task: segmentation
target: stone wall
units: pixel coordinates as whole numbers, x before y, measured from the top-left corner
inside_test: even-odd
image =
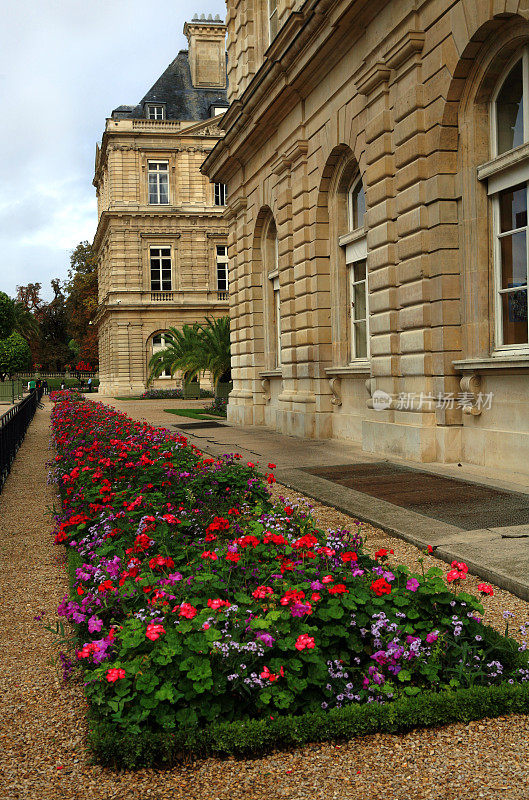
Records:
[[[491,279],[492,259],[490,207],[484,183],[477,180],[477,167],[489,159],[489,102],[497,77],[514,50],[529,40],[529,5],[523,0],[482,2],[438,0],[355,3],[320,0],[303,6],[279,5],[282,26],[269,47],[265,34],[266,4],[253,0],[228,0],[228,40],[232,105],[224,120],[225,137],[208,157],[203,168],[210,178],[231,184],[227,218],[232,266],[233,389],[228,412],[231,421],[267,425],[293,435],[346,438],[373,452],[420,461],[461,461],[529,470],[529,436],[522,419],[529,361],[506,359],[503,371],[493,367],[494,346]],[[345,255],[345,192],[355,174],[361,176],[366,195],[366,221],[370,324],[370,358],[363,364],[349,363]],[[281,364],[278,369],[273,362],[273,301],[265,237],[271,223],[277,231],[281,317]],[[463,413],[462,404],[439,403],[436,398],[459,394],[475,372],[482,388],[494,391],[494,409]],[[379,397],[387,398],[387,408],[379,409]]]

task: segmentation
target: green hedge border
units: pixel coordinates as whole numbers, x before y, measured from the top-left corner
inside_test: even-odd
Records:
[[[89,712],[89,727],[88,744],[98,764],[118,768],[170,767],[189,757],[259,756],[274,750],[291,748],[311,743],[341,741],[378,733],[405,733],[417,728],[430,727],[514,714],[529,714],[529,682],[522,684],[501,684],[496,686],[423,693],[414,697],[406,697],[381,705],[375,703],[347,706],[342,708],[308,713],[297,716],[277,716],[271,708],[271,718],[232,722],[215,723],[203,728],[179,728],[174,731],[153,732],[146,730],[138,735],[131,734]],[[71,548],[66,559],[71,597],[75,578],[75,570],[82,562],[77,552]],[[498,632],[491,628],[490,633],[502,639]]]
[[[472,688],[438,693],[430,692],[411,698],[403,698],[384,704],[350,705],[346,707],[296,716],[289,716],[229,723],[216,723],[204,728],[180,729],[175,732],[148,732],[138,735],[127,734],[107,723],[92,718],[89,745],[101,765],[123,768],[156,767],[170,767],[188,756],[240,756],[259,755],[272,750],[325,741],[341,741],[376,733],[404,733],[416,728],[436,726],[502,716],[509,714],[529,712],[529,684],[504,684],[497,686]]]

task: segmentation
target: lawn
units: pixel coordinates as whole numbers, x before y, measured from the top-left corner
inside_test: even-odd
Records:
[[[164,412],[181,416],[200,420],[203,419],[205,420],[217,418],[225,418],[225,413],[219,412],[200,410],[202,409],[176,409],[164,409]]]

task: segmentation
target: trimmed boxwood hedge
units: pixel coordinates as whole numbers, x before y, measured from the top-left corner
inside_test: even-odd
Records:
[[[529,713],[529,684],[504,684],[498,686],[480,687],[435,693],[431,692],[385,704],[349,705],[341,708],[295,716],[289,716],[229,723],[213,724],[205,728],[181,729],[175,733],[144,732],[141,736],[125,735],[112,726],[92,718],[89,743],[99,763],[109,766],[125,768],[154,767],[168,767],[182,760],[186,755],[211,756],[239,756],[258,755],[271,750],[325,741],[340,741],[376,733],[404,733],[416,728],[462,722],[517,713]]]

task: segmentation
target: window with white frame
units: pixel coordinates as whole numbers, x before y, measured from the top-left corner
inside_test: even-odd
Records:
[[[147,106],[147,118],[151,120],[163,120],[165,117],[165,108],[163,105],[149,104]]]
[[[496,303],[496,347],[527,347],[529,340],[527,299],[528,265],[527,209],[528,201],[528,183],[524,183],[498,192],[494,199],[495,245],[494,261],[495,265]]]
[[[282,362],[281,353],[281,316],[280,293],[279,277],[272,278],[273,302],[274,325],[275,343],[275,359],[276,367],[280,367]]]
[[[158,334],[153,337],[152,342],[152,355],[154,355],[167,347],[170,342],[168,337],[167,339],[165,334]],[[164,369],[158,377],[164,379],[171,378],[170,370]]]
[[[527,217],[529,182],[529,158],[519,157],[506,169],[502,162],[505,158],[498,160],[496,170],[494,159],[519,147],[529,141],[529,48],[527,46],[510,61],[501,76],[491,101],[491,134],[492,158],[488,181],[488,193],[492,198],[493,215],[494,317],[494,329],[495,351],[501,354],[507,350],[516,352],[527,351],[529,347],[529,334],[527,301],[529,252],[528,248]]]
[[[156,205],[164,205],[169,203],[169,193],[168,188],[169,176],[168,161],[148,161],[148,180],[149,204]]]
[[[172,287],[172,272],[171,247],[150,247],[150,275],[151,291],[171,291]]]
[[[364,232],[366,205],[364,188],[361,179],[357,179],[347,193],[347,208],[349,233],[354,235],[345,246],[345,255],[347,274],[347,313],[349,321],[349,358],[351,362],[368,359],[370,354],[369,331],[369,303],[367,273],[367,241]]]
[[[226,205],[227,192],[227,188],[226,184],[220,183],[214,183],[214,204],[217,206],[222,206]]]
[[[272,43],[277,34],[278,30],[278,15],[277,0],[268,0],[268,19],[269,39],[269,43]]]
[[[217,281],[217,290],[220,292],[228,292],[228,263],[227,246],[223,245],[218,245],[216,248],[216,259]]]

